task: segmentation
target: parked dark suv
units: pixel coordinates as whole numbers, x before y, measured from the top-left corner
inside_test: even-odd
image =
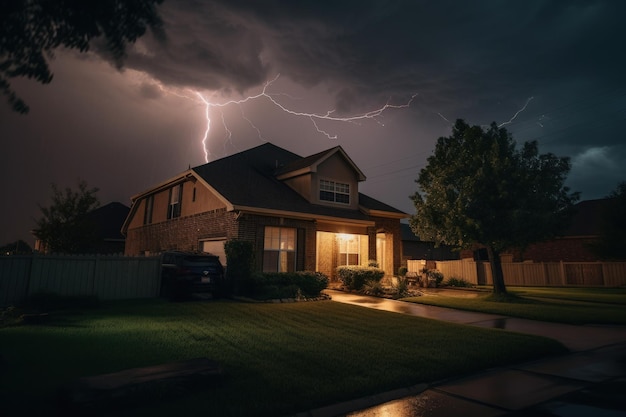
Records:
[[[162,271],[161,296],[169,298],[171,300],[181,300],[191,298],[193,294],[202,293],[211,293],[214,298],[218,298],[222,289],[224,276],[224,269],[220,261],[218,256],[207,253],[174,251],[169,251],[162,254]]]

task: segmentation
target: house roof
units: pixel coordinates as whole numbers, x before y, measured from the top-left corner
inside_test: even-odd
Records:
[[[599,236],[602,232],[604,214],[612,200],[611,198],[606,198],[602,199],[588,200],[581,201],[574,206],[574,213],[572,217],[570,225],[563,234],[563,236],[571,237],[590,236]]]
[[[129,213],[130,208],[123,204],[118,202],[112,202],[97,208],[86,214],[87,217],[96,225],[97,229],[98,238],[105,240],[118,240],[125,239],[120,230],[120,229]]]
[[[289,174],[297,174],[303,172],[315,172],[320,164],[335,154],[340,154],[351,167],[357,173],[359,181],[364,181],[366,178],[362,172],[345,152],[341,146],[336,146],[336,147],[323,151],[313,155],[295,160],[283,166],[277,167],[275,174],[278,178],[282,179],[291,175]]]
[[[422,240],[416,235],[415,235],[411,228],[409,224],[403,223],[401,223],[401,240],[406,241],[413,241],[417,242]]]
[[[338,147],[305,158],[270,143],[266,143],[254,148],[193,168],[193,171],[234,207],[245,207],[298,213],[358,220],[369,221],[368,214],[383,212],[401,217],[405,216],[403,212],[359,192],[359,204],[363,210],[352,210],[312,204],[299,194],[277,178],[277,172],[284,173],[304,168],[313,164],[318,164],[329,156],[337,152],[346,153]],[[348,162],[353,163],[346,155]]]

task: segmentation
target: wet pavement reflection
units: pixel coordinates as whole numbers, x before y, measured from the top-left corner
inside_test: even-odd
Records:
[[[577,326],[543,322],[415,304],[387,299],[364,296],[336,291],[328,291],[334,301],[392,312],[480,327],[499,329],[548,337],[560,340],[573,354],[490,370],[478,374],[412,390],[415,395],[409,395],[371,407],[361,406],[361,411],[331,413],[332,407],[319,416],[382,417],[499,416],[520,417],[539,416],[579,417],[583,416],[606,417],[626,417],[626,326]],[[369,405],[380,402],[369,399]],[[313,411],[308,415],[319,415]]]

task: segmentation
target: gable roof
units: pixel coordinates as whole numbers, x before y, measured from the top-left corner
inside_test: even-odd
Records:
[[[406,217],[405,213],[359,192],[359,204],[363,210],[355,210],[312,204],[299,194],[277,178],[276,173],[321,162],[336,152],[345,152],[339,147],[304,158],[270,143],[265,144],[191,169],[191,170],[235,208],[257,208],[270,210],[358,220],[368,220],[368,211],[383,212],[399,217]]]
[[[343,153],[348,163],[352,164],[360,176],[361,172],[347,156],[341,147],[336,147],[305,158],[268,142],[256,147],[190,169],[132,197],[132,213],[136,212],[138,199],[181,182],[190,177],[194,177],[208,188],[227,206],[227,210],[238,210],[268,214],[332,220],[337,218],[360,223],[372,223],[370,216],[381,216],[400,219],[409,216],[403,212],[366,195],[359,193],[359,209],[355,210],[346,208],[312,204],[286,184],[278,179],[276,173],[301,168],[320,163],[337,152]],[[122,229],[123,233],[127,230],[132,214],[126,218]]]
[[[364,181],[366,178],[363,173],[346,153],[340,145],[316,154],[293,161],[286,165],[278,168],[275,173],[278,179],[283,179],[309,172],[316,172],[319,165],[325,161],[333,155],[340,154],[356,173],[359,181]]]

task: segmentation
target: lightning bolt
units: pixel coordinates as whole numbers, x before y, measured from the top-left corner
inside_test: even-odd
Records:
[[[440,116],[443,120],[452,125],[452,122],[439,112],[435,113]]]
[[[516,119],[518,115],[524,111],[527,107],[531,100],[535,99],[534,98],[532,95],[531,97],[529,97],[523,107],[515,113],[511,119],[498,125],[498,127],[501,127],[511,123]]]
[[[378,118],[386,111],[392,109],[400,109],[409,107],[417,94],[413,94],[409,100],[403,104],[390,104],[389,101],[381,107],[370,111],[349,116],[342,117],[334,115],[335,110],[331,110],[324,113],[315,113],[301,112],[293,110],[280,103],[275,97],[282,94],[269,94],[268,89],[279,79],[280,74],[273,79],[265,83],[262,89],[258,94],[247,96],[241,99],[217,103],[206,97],[201,93],[197,91],[192,91],[196,96],[205,106],[205,115],[207,126],[202,140],[202,144],[205,155],[205,161],[209,162],[211,156],[207,145],[209,137],[211,124],[210,110],[213,108],[222,108],[235,105],[240,107],[242,116],[257,132],[260,140],[265,141],[262,136],[261,132],[245,114],[241,105],[250,101],[263,99],[269,101],[271,105],[277,108],[283,112],[292,116],[306,118],[310,120],[317,132],[331,140],[337,139],[339,135],[328,133],[330,132],[320,127],[319,122],[324,121],[355,123],[366,119],[373,120],[383,126],[385,125]],[[226,124],[224,117],[222,112],[222,122],[226,130],[226,135],[229,141],[232,135]]]

